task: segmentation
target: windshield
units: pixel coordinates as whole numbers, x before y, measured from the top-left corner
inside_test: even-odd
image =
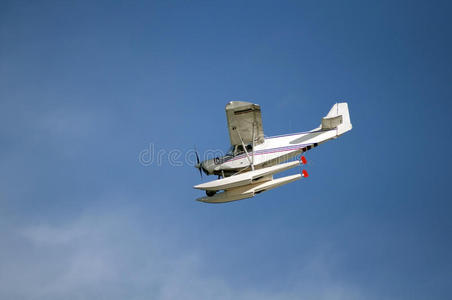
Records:
[[[234,146],[231,146],[226,153],[226,156],[233,156],[234,154]]]
[[[234,145],[236,146],[231,146],[227,152],[225,156],[236,156],[244,153],[245,152],[242,145]],[[250,144],[245,146],[248,153],[252,151],[252,145]]]

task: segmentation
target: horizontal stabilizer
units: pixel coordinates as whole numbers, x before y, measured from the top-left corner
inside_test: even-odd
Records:
[[[327,130],[336,128],[336,127],[342,123],[342,115],[338,115],[340,116],[330,117],[326,117],[322,118],[322,125],[321,123],[322,130]]]

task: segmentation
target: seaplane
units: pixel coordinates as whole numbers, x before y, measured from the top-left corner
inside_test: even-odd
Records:
[[[202,173],[218,176],[218,179],[193,186],[194,188],[205,191],[205,196],[195,199],[202,202],[211,203],[222,203],[251,198],[258,194],[309,176],[305,169],[296,174],[274,179],[274,175],[307,163],[304,153],[327,141],[335,139],[352,129],[347,102],[334,104],[326,116],[322,118],[319,126],[309,131],[268,137],[264,136],[260,106],[249,102],[237,101],[231,101],[225,107],[231,147],[224,156],[208,159],[201,162],[196,151],[197,162],[195,166],[199,171],[202,178]]]

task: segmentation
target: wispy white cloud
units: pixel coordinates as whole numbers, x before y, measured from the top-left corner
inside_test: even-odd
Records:
[[[9,258],[0,260],[0,298],[17,299],[90,299],[94,298],[107,299],[240,299],[363,299],[360,289],[332,277],[323,260],[325,253],[307,257],[302,271],[287,285],[288,289],[277,291],[270,291],[251,284],[239,288],[234,286],[225,274],[218,273],[208,276],[201,271],[205,266],[201,255],[192,249],[179,249],[176,239],[168,239],[162,231],[143,229],[134,219],[134,214],[112,212],[106,214],[88,213],[73,221],[57,225],[46,224],[22,227],[10,234],[9,248],[13,249]]]

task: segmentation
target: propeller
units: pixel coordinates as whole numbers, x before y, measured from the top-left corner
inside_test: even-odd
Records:
[[[196,149],[196,148],[195,146],[195,151],[197,163],[195,166],[199,171],[201,179],[203,178],[202,171],[202,165],[201,165],[198,153]]]

